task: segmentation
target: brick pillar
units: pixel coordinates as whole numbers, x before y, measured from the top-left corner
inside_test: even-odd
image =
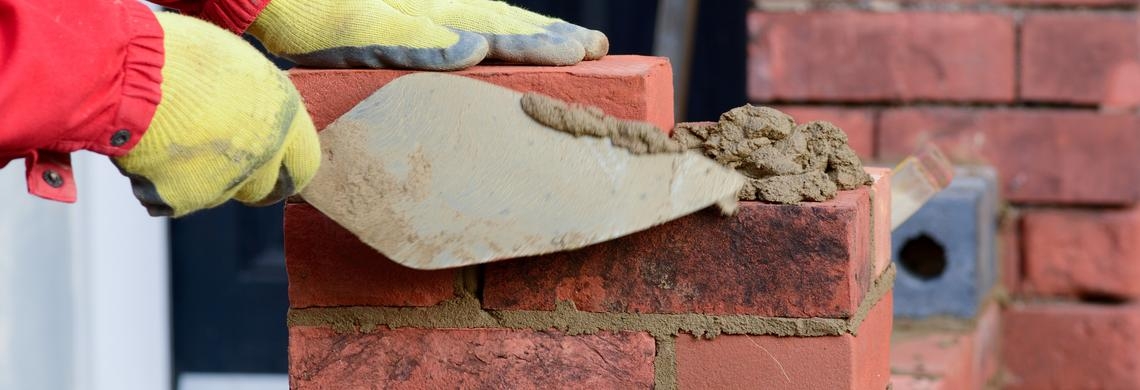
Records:
[[[460,269],[425,272],[406,269],[384,258],[309,205],[294,202],[286,208],[286,257],[290,283],[290,382],[293,389],[416,388],[770,388],[885,389],[889,379],[889,344],[892,319],[888,179],[885,171],[875,170],[875,186],[842,193],[833,201],[792,206],[743,203],[737,216],[725,218],[709,210],[636,234],[576,251]],[[521,90],[533,90],[596,106],[625,118],[647,120],[666,127],[672,123],[671,84],[668,63],[657,58],[617,56],[568,68],[481,67],[460,73]],[[292,73],[320,127],[325,125],[380,86],[403,73],[394,71],[300,71]]]

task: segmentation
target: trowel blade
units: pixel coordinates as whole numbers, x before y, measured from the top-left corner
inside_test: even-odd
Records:
[[[635,155],[611,145],[608,139],[574,136],[545,127],[527,116],[520,106],[521,93],[472,79],[438,73],[418,73],[396,79],[357,105],[320,134],[324,161],[315,177],[302,194],[304,199],[393,261],[416,269],[441,269],[574,249],[637,232],[727,200],[732,202],[745,181],[739,174],[695,153]]]

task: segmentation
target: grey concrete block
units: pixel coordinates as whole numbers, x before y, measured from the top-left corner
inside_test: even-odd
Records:
[[[894,292],[895,296],[895,317],[919,319],[934,316],[973,318],[978,314],[981,303],[991,293],[997,277],[996,251],[995,246],[999,207],[999,199],[996,175],[991,167],[958,167],[952,184],[932,199],[912,217],[892,232],[892,254],[898,270]]]

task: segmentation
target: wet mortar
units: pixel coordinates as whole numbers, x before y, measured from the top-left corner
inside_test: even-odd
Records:
[[[839,190],[851,190],[872,183],[872,179],[864,170],[861,161],[849,145],[847,136],[841,129],[827,122],[817,121],[797,125],[792,117],[772,108],[747,105],[725,112],[716,124],[682,124],[675,127],[673,138],[687,149],[699,152],[723,165],[736,170],[750,179],[738,196],[742,200],[757,200],[775,203],[796,204],[802,201],[822,202],[832,199]]]
[[[521,99],[521,107],[532,118],[545,126],[577,136],[589,136],[609,139],[613,145],[625,149],[634,154],[681,153],[685,151],[680,144],[669,138],[666,134],[653,124],[646,122],[619,119],[606,115],[600,108],[567,103],[551,97],[536,93],[526,93]]]

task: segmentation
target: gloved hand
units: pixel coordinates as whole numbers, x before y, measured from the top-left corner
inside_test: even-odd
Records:
[[[204,21],[168,13],[156,15],[165,32],[166,63],[162,70],[162,98],[150,127],[134,149],[113,161],[131,180],[135,195],[152,215],[179,217],[198,210],[214,207],[232,199],[253,205],[266,205],[275,203],[301,190],[315,174],[320,158],[317,134],[297,92],[285,75],[250,45],[238,37]]]
[[[539,65],[572,65],[584,60],[596,60],[607,54],[609,47],[608,39],[602,33],[491,0],[271,0],[248,30],[273,53],[304,66],[332,68],[358,67],[436,70],[456,70],[474,65],[486,58],[516,63]]]

